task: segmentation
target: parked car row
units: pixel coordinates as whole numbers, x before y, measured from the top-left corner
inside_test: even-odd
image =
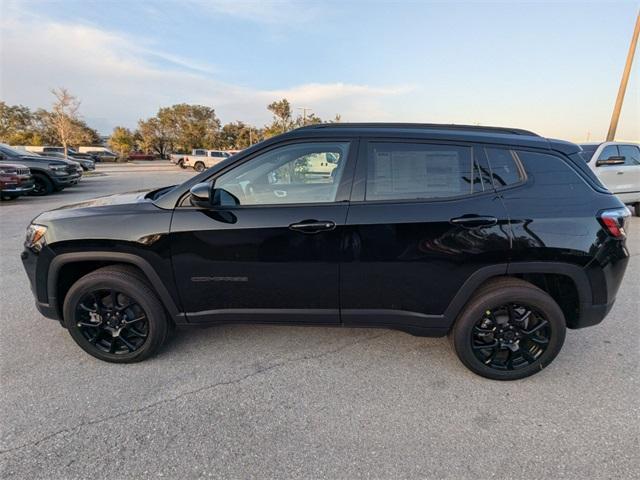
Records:
[[[46,156],[11,147],[5,144],[0,144],[0,168],[2,180],[0,187],[0,195],[3,199],[11,199],[21,195],[41,196],[50,194],[76,184],[82,178],[83,168],[79,162],[69,159]]]

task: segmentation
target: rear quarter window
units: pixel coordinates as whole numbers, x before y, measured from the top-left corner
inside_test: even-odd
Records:
[[[564,198],[573,190],[582,190],[589,187],[585,181],[565,160],[555,155],[521,150],[516,150],[515,154],[522,164],[528,176],[536,186],[541,189],[539,193],[543,195],[545,199],[560,198]]]

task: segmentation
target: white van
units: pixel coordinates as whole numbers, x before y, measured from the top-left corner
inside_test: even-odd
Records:
[[[583,150],[583,156],[594,173],[609,190],[620,198],[625,204],[634,206],[636,216],[640,216],[640,144],[632,142],[614,141],[613,142],[591,143],[580,144]]]

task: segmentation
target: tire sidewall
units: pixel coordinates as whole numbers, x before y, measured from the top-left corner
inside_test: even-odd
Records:
[[[42,190],[38,192],[32,189],[31,195],[36,196],[42,196],[47,195],[53,192],[53,184],[51,180],[44,175],[40,174],[33,174],[35,184],[42,185]]]
[[[461,361],[474,372],[485,377],[498,380],[515,380],[527,377],[540,371],[552,362],[559,352],[564,342],[566,332],[565,319],[562,311],[555,301],[544,292],[534,287],[511,287],[489,291],[478,298],[471,301],[457,322],[453,334],[453,345]],[[551,335],[550,341],[542,355],[532,364],[519,370],[504,371],[491,368],[483,364],[475,355],[471,347],[472,330],[477,321],[481,319],[486,310],[496,308],[507,303],[523,304],[541,312],[550,323]]]
[[[76,343],[89,354],[101,360],[116,363],[127,363],[141,360],[152,354],[163,341],[167,333],[167,329],[164,311],[156,298],[149,298],[149,292],[138,285],[136,280],[123,279],[114,276],[104,279],[89,276],[81,279],[73,285],[66,296],[63,308],[63,323]],[[110,354],[91,348],[83,334],[75,324],[75,310],[77,304],[83,296],[92,291],[113,288],[130,297],[141,306],[147,316],[149,332],[146,341],[140,349],[126,354],[117,355]]]

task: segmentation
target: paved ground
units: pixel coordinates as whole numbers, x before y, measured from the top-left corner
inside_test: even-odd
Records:
[[[160,355],[141,364],[120,366],[100,362],[83,353],[60,326],[38,315],[19,258],[24,230],[30,219],[44,209],[107,193],[161,185],[188,178],[192,173],[177,170],[141,174],[113,173],[86,179],[77,187],[48,198],[27,198],[0,205],[1,257],[0,312],[1,417],[0,470],[3,478],[382,478],[638,478],[639,458],[640,242],[640,220],[635,217],[631,229],[633,258],[614,310],[602,325],[569,333],[562,353],[548,369],[527,380],[511,383],[492,382],[471,374],[459,363],[444,339],[416,338],[403,333],[380,330],[299,327],[231,326],[179,331]]]

